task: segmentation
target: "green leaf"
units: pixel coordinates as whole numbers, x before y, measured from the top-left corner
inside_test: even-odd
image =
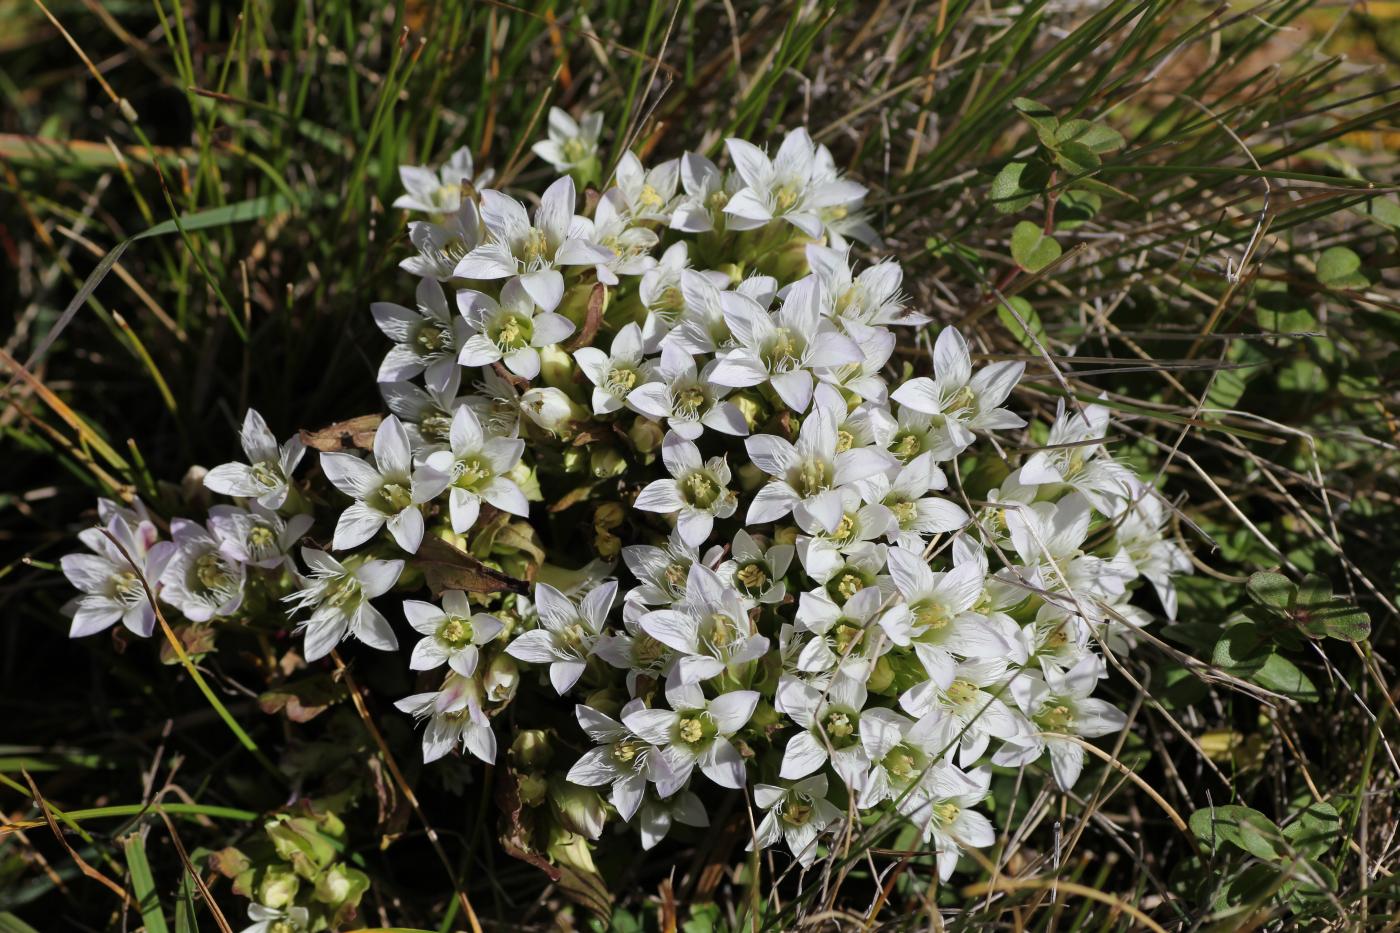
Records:
[[[1275,824],[1265,815],[1248,807],[1237,805],[1225,805],[1194,811],[1188,821],[1194,835],[1214,853],[1218,852],[1223,844],[1230,844],[1259,858],[1274,861],[1284,856],[1283,835]]]
[[[1121,134],[1106,125],[1081,119],[1072,119],[1061,122],[1055,132],[1056,142],[1061,146],[1070,143],[1081,145],[1096,154],[1109,152],[1122,148],[1124,140]]]
[[[1018,97],[1013,100],[1013,105],[1035,130],[1042,144],[1050,148],[1054,148],[1057,142],[1055,138],[1055,132],[1059,124],[1059,120],[1050,108],[1032,99]]]
[[[1057,230],[1072,230],[1078,228],[1091,219],[1102,208],[1102,197],[1094,191],[1080,188],[1072,188],[1063,192],[1056,207],[1055,226]]]
[[[1262,664],[1249,678],[1253,682],[1265,688],[1294,698],[1302,702],[1312,702],[1317,700],[1319,696],[1316,686],[1299,668],[1281,654],[1271,653],[1266,655]]]
[[[0,933],[40,933],[36,929],[29,925],[12,913],[7,911],[0,911]]]
[[[1341,289],[1353,289],[1364,288],[1370,285],[1369,279],[1359,271],[1361,263],[1359,256],[1349,248],[1341,246],[1335,246],[1324,251],[1317,262],[1317,278],[1320,283],[1330,288]]]
[[[132,887],[147,933],[167,933],[168,929],[165,922],[154,879],[149,864],[142,837],[137,831],[124,838],[122,842]]]
[[[1035,350],[1037,340],[1045,341],[1045,327],[1035,310],[1027,300],[1018,296],[1007,299],[1007,303],[998,305],[997,314],[1000,321],[1020,344],[1030,350]]]
[[[1298,589],[1283,575],[1270,572],[1255,572],[1250,578],[1246,586],[1247,593],[1255,602],[1272,609],[1286,611],[1293,605]]]
[[[1377,196],[1365,202],[1352,208],[1353,211],[1369,218],[1381,226],[1394,230],[1400,230],[1400,202],[1390,197]]]
[[[1049,265],[1059,258],[1062,252],[1061,247],[1052,237],[1045,235],[1040,226],[1030,221],[1022,221],[1017,224],[1013,231],[1011,242],[1011,250],[1013,258],[1019,266],[1030,272],[1037,272]]]
[[[1330,803],[1308,800],[1301,808],[1296,818],[1281,829],[1283,835],[1295,850],[1313,858],[1319,857],[1332,847],[1340,836],[1340,816]]]
[[[1368,613],[1339,599],[1318,610],[1301,612],[1299,623],[1308,634],[1320,637],[1324,636],[1352,642],[1364,641],[1370,636],[1371,626]]]
[[[1003,167],[992,182],[991,195],[993,206],[1002,213],[1014,213],[1030,205],[1038,195],[1043,192],[1048,181],[1048,167],[1040,160],[1029,162],[1012,162]]]
[[[1096,152],[1087,145],[1077,142],[1066,142],[1057,146],[1055,150],[1055,161],[1068,171],[1076,175],[1084,175],[1095,171],[1102,165],[1102,161]]]

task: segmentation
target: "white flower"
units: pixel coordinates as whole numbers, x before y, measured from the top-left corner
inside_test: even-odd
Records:
[[[462,194],[463,183],[467,183],[478,190],[490,185],[495,173],[486,168],[479,174],[475,172],[472,154],[468,148],[462,147],[456,151],[436,173],[427,167],[406,165],[399,167],[399,175],[406,192],[393,202],[393,207],[436,214],[449,214],[456,211],[463,201]]]
[[[1151,584],[1161,601],[1167,618],[1175,620],[1177,611],[1176,591],[1172,579],[1174,575],[1193,572],[1189,556],[1180,545],[1166,537],[1167,508],[1154,490],[1139,482],[1128,508],[1115,519],[1115,543],[1119,549],[1115,564],[1128,563]]]
[[[407,433],[396,417],[390,414],[378,427],[373,444],[373,464],[347,452],[322,452],[320,466],[332,484],[356,501],[340,515],[331,546],[337,551],[353,548],[367,541],[386,525],[397,544],[409,553],[416,553],[424,535],[424,520],[419,505],[437,496],[447,486],[448,476],[425,467],[414,470]]]
[[[631,216],[636,219],[654,221],[664,224],[669,224],[676,200],[676,193],[679,180],[679,162],[674,159],[662,162],[649,169],[645,169],[635,154],[629,151],[623,154],[615,169],[615,180],[624,197]]]
[[[828,783],[825,775],[817,774],[784,787],[759,783],[754,785],[754,803],[766,812],[757,829],[755,838],[748,846],[748,850],[768,848],[783,839],[792,855],[805,869],[810,868],[816,858],[818,837],[828,828],[840,821],[845,814],[826,798]]]
[[[378,327],[395,345],[384,358],[378,373],[378,382],[408,381],[421,373],[430,385],[442,386],[456,366],[458,351],[467,335],[467,328],[464,322],[456,318],[445,297],[440,283],[432,278],[419,279],[416,296],[417,310],[412,310],[390,302],[376,302],[371,305],[371,312]]]
[[[380,391],[390,412],[402,422],[410,440],[410,445],[420,459],[437,450],[444,449],[449,442],[452,419],[457,409],[478,400],[479,396],[458,396],[463,369],[454,366],[445,385],[421,387],[411,382],[388,382],[379,384]]]
[[[936,456],[938,460],[950,459],[965,450],[974,441],[973,430],[997,430],[1024,427],[1025,421],[1008,410],[999,407],[1019,380],[1025,363],[1009,361],[989,364],[973,375],[970,355],[965,340],[955,328],[945,327],[936,340],[934,350],[934,378],[918,377],[902,385],[891,394],[892,400],[926,415],[939,416],[942,443]]]
[[[772,161],[761,149],[741,139],[727,138],[726,144],[736,170],[747,186],[729,199],[724,207],[731,229],[753,229],[778,219],[785,220],[813,239],[822,236],[824,225],[819,212],[824,208],[846,204],[862,197],[867,189],[849,180],[816,176],[816,148],[806,129],[799,128],[788,133]]]
[[[623,632],[606,632],[597,642],[594,653],[612,666],[627,671],[626,678],[629,692],[636,693],[639,677],[659,682],[674,660],[674,652],[642,629],[640,619],[649,611],[641,601],[633,596],[634,589],[623,600]]]
[[[877,503],[863,503],[861,495],[855,484],[839,488],[841,515],[836,528],[828,533],[810,514],[803,514],[798,522],[800,529],[809,535],[824,538],[839,550],[849,550],[885,535],[894,521],[892,513],[884,505]]]
[[[901,293],[902,269],[897,261],[886,260],[867,267],[857,275],[853,275],[848,250],[835,249],[814,243],[806,246],[806,256],[810,267],[822,283],[832,318],[843,328],[851,324],[874,326],[897,325],[917,326],[929,323],[930,319],[925,315],[906,311]]]
[[[286,500],[290,486],[290,478],[304,453],[304,445],[299,436],[294,436],[280,447],[260,414],[251,408],[246,413],[240,436],[241,445],[250,463],[229,463],[214,467],[204,477],[204,486],[217,493],[234,497],[253,498],[269,509],[279,509]]]
[[[308,908],[300,906],[292,906],[284,910],[274,909],[252,901],[248,907],[248,918],[254,921],[250,926],[244,928],[240,933],[308,933],[311,929],[311,920]]]
[[[687,151],[681,158],[680,175],[684,194],[672,213],[671,228],[687,233],[703,233],[722,228],[725,224],[723,209],[730,197],[743,187],[744,181],[735,172],[726,176],[707,157]]]
[[[1082,547],[1089,534],[1093,513],[1086,496],[1075,491],[1055,502],[1040,502],[1005,509],[1005,524],[1015,549],[1026,568],[1022,571],[1025,582],[1044,591],[1041,595],[1048,601],[1081,614],[1089,621],[1098,622],[1103,618],[1099,599],[1112,601],[1123,595],[1127,584],[1138,575],[1127,555],[1123,552],[1108,560],[1083,552]]]
[[[171,525],[176,550],[161,576],[161,599],[175,607],[192,622],[203,622],[233,614],[242,603],[246,573],[245,565],[222,552],[218,541],[199,523],[183,519],[173,519]]]
[[[313,525],[313,515],[300,514],[284,519],[275,512],[254,503],[248,509],[231,506],[214,506],[210,508],[207,527],[219,544],[220,551],[231,560],[251,566],[267,569],[290,566],[290,550]]]
[[[699,828],[709,827],[708,816],[698,796],[689,790],[682,790],[669,797],[661,799],[649,792],[640,810],[638,826],[644,850],[649,850],[666,837],[673,822]]]
[[[824,590],[801,593],[795,618],[799,629],[812,635],[798,653],[796,667],[805,674],[824,674],[835,671],[862,682],[867,681],[874,659],[890,650],[889,639],[882,636],[882,629],[904,625],[908,610],[900,603],[886,607],[887,597],[878,587],[868,587],[857,592],[838,606]]]
[[[838,388],[860,400],[877,404],[887,420],[893,420],[886,409],[888,388],[882,374],[894,351],[897,341],[894,334],[887,329],[851,323],[846,326],[846,333],[860,349],[862,356],[861,361],[825,369],[816,374],[822,383]]]
[[[155,592],[167,564],[175,552],[174,542],[159,541],[156,526],[146,518],[118,508],[106,500],[99,500],[99,517],[105,519],[107,536],[100,528],[87,528],[78,534],[79,539],[93,554],[78,553],[62,556],[60,563],[65,578],[83,594],[65,606],[65,612],[73,617],[69,637],[82,637],[105,630],[120,620],[130,632],[147,638],[155,627],[156,615],[142,580]]]
[[[574,708],[581,727],[598,746],[586,752],[568,771],[567,780],[585,786],[611,785],[611,801],[624,821],[630,822],[642,804],[648,783],[656,784],[661,796],[667,796],[679,788],[666,757],[657,746],[638,736],[622,723],[581,703]],[[621,715],[624,719],[633,712],[644,708],[641,699],[633,699],[622,708]]]
[[[809,276],[792,285],[775,316],[763,311],[754,303],[737,303],[724,308],[725,317],[737,346],[724,354],[709,377],[716,383],[738,388],[770,383],[784,403],[795,412],[804,412],[811,401],[814,383],[813,370],[858,363],[863,359],[860,347],[821,317],[821,284],[815,276]]]
[[[672,531],[664,548],[648,545],[633,545],[622,548],[622,555],[627,568],[641,584],[627,593],[627,599],[636,601],[645,606],[668,604],[684,596],[687,578],[691,565],[700,559],[697,546],[687,544],[676,531]]]
[[[1005,741],[1026,731],[1024,719],[999,698],[1001,694],[1011,695],[1005,686],[1009,678],[1005,659],[994,658],[963,661],[955,665],[952,679],[945,687],[932,679],[915,686],[899,697],[900,706],[913,717],[920,718],[939,711],[953,722],[953,735],[959,735],[960,763],[966,766],[980,758],[994,737]]]
[[[863,484],[862,489],[867,497],[885,506],[891,514],[892,522],[887,532],[890,540],[901,547],[913,550],[923,550],[925,537],[955,531],[970,522],[967,513],[955,503],[939,497],[925,495],[929,490],[945,488],[947,482],[941,470],[933,463],[931,455],[924,453],[897,470],[892,481],[887,474],[877,474]]]
[[[667,434],[662,446],[663,461],[671,478],[655,480],[643,489],[632,505],[637,509],[676,516],[676,527],[685,543],[698,546],[708,539],[715,519],[729,518],[737,508],[737,494],[728,488],[731,478],[731,472],[724,457],[715,457],[703,461],[696,445],[673,432]]]
[[[413,629],[426,637],[419,640],[412,653],[409,666],[413,670],[432,670],[446,663],[454,671],[464,677],[471,677],[476,671],[479,662],[480,646],[496,638],[503,629],[503,624],[495,617],[485,613],[473,612],[466,593],[456,590],[442,592],[440,607],[426,601],[405,600],[403,606],[405,617]]]
[[[1072,790],[1082,770],[1085,752],[1078,742],[1057,736],[1064,735],[1093,738],[1121,730],[1126,723],[1126,715],[1110,703],[1091,696],[1099,680],[1104,676],[1104,663],[1097,655],[1086,654],[1068,671],[1048,667],[1043,670],[1043,678],[1027,675],[1022,706],[1034,729],[1008,740],[993,757],[994,764],[1016,767],[1035,761],[1045,750],[1049,751],[1053,773],[1059,786],[1067,792]]]
[[[704,354],[731,349],[734,343],[725,316],[725,307],[739,304],[750,306],[757,314],[765,313],[763,308],[751,297],[739,291],[724,291],[712,275],[685,268],[680,274],[681,311],[672,328],[663,339],[662,346],[673,345],[693,354]]]
[[[384,617],[369,601],[389,591],[399,579],[404,566],[403,560],[367,560],[351,569],[318,549],[302,548],[301,555],[311,574],[303,579],[304,587],[282,598],[292,606],[292,612],[311,609],[311,616],[299,625],[305,634],[304,657],[310,663],[328,654],[349,634],[376,650],[397,651],[398,644],[392,628]]]
[[[684,598],[674,604],[673,608],[655,610],[641,617],[638,623],[643,631],[680,655],[670,678],[677,685],[697,683],[717,677],[734,668],[761,658],[768,648],[769,640],[756,632],[744,605],[736,590],[726,586],[716,572],[696,562],[689,567]]]
[[[1017,653],[1020,629],[1009,617],[1002,614],[986,616],[973,611],[983,592],[985,573],[979,565],[971,563],[958,564],[946,572],[934,572],[920,553],[893,547],[886,557],[892,578],[910,612],[886,622],[886,632],[898,646],[911,647],[931,679],[941,689],[950,689],[957,667],[957,658],[1009,658]]]
[[[817,771],[829,762],[852,791],[861,791],[870,763],[861,744],[860,723],[867,696],[865,684],[858,679],[839,674],[831,679],[824,691],[788,675],[781,677],[777,690],[780,709],[804,729],[787,740],[780,769],[780,776],[785,779],[802,778]]]
[[[429,469],[448,478],[449,507],[453,531],[463,534],[476,523],[482,500],[503,511],[522,517],[529,516],[528,502],[517,484],[507,475],[520,460],[526,444],[519,438],[486,437],[476,415],[468,406],[457,408],[453,417],[449,437],[450,449],[434,452],[426,459]]]
[[[784,580],[795,552],[794,546],[787,544],[773,544],[765,548],[746,531],[742,529],[736,532],[731,550],[732,559],[717,567],[717,573],[751,605],[771,605],[781,603],[786,594],[786,584]]]
[[[872,763],[858,805],[862,810],[874,807],[886,800],[894,800],[897,808],[906,814],[917,811],[920,801],[912,789],[936,767],[956,738],[949,728],[949,721],[935,714],[915,721],[890,709],[876,708],[864,712],[861,717],[860,734],[867,757]]]
[[[746,439],[746,448],[753,463],[773,478],[754,496],[747,514],[748,525],[775,521],[792,512],[803,526],[815,525],[830,533],[836,531],[842,519],[843,503],[839,488],[868,478],[887,469],[892,464],[888,454],[872,447],[854,448],[839,452],[836,425],[830,411],[817,407],[803,420],[796,445],[774,435],[755,435]]]
[[[613,339],[610,354],[595,347],[584,347],[574,351],[574,356],[581,370],[593,385],[591,401],[593,413],[600,415],[616,411],[622,408],[629,393],[635,388],[653,379],[653,368],[650,363],[643,360],[643,345],[641,331],[637,324],[629,323],[618,330]]]
[[[396,702],[396,709],[428,721],[423,740],[423,757],[425,764],[439,759],[459,745],[487,764],[494,764],[496,755],[496,740],[483,706],[481,686],[475,678],[463,677],[454,673],[447,676],[439,690],[412,695]]]
[[[729,738],[748,722],[758,702],[759,694],[751,690],[737,690],[707,699],[699,684],[683,684],[670,678],[665,691],[670,709],[637,709],[623,717],[623,723],[639,737],[662,748],[677,782],[683,786],[697,765],[708,778],[721,786],[736,789],[744,786],[746,778],[743,760]]]
[[[971,809],[986,798],[990,781],[990,773],[982,769],[967,773],[945,764],[933,767],[916,789],[917,809],[910,815],[922,826],[924,839],[935,842],[936,861],[941,881],[946,881],[951,877],[963,848],[984,848],[995,843],[996,834],[985,815]]]
[[[576,222],[584,232],[580,236],[612,252],[612,258],[594,266],[599,281],[607,285],[618,285],[620,275],[634,276],[643,275],[656,265],[656,260],[649,254],[659,241],[657,234],[647,227],[634,225],[623,191],[612,187],[599,198],[592,220],[576,218]]]
[[[835,605],[840,606],[865,588],[876,587],[891,597],[895,592],[892,580],[881,573],[887,562],[888,546],[865,541],[841,551],[829,539],[798,537],[796,545],[797,554],[808,577],[824,589],[827,596]]]
[[[535,587],[534,600],[541,627],[521,634],[512,641],[506,650],[513,658],[532,663],[549,664],[551,681],[557,693],[562,695],[572,688],[584,671],[588,659],[593,655],[616,594],[617,583],[610,580],[591,590],[578,604],[550,585],[541,583]]]
[[[1109,425],[1109,409],[1099,405],[1089,405],[1071,412],[1067,410],[1063,399],[1057,404],[1057,417],[1051,428],[1044,448],[1033,453],[1011,477],[1011,481],[1026,487],[1066,485],[1083,494],[1097,510],[1105,514],[1116,514],[1124,501],[1132,497],[1135,483],[1131,469],[1112,460],[1105,451],[1102,443]]]
[[[481,243],[480,215],[475,201],[466,198],[455,211],[448,214],[440,224],[429,221],[415,221],[409,223],[409,240],[417,251],[417,255],[407,257],[400,262],[400,268],[413,275],[423,278],[429,278],[445,283],[453,278],[457,264]]]
[[[572,179],[565,177],[557,180],[546,190],[532,220],[518,201],[496,191],[483,191],[481,197],[481,216],[487,232],[486,240],[463,258],[454,271],[461,278],[487,280],[518,276],[524,289],[544,310],[553,312],[564,294],[564,279],[557,266],[590,265],[611,260],[612,252],[574,235],[575,188]]]
[[[563,316],[549,311],[537,313],[535,301],[528,292],[523,279],[512,279],[501,289],[499,301],[484,293],[471,290],[458,291],[457,299],[471,336],[464,341],[457,361],[466,366],[487,366],[501,360],[511,372],[526,379],[533,379],[540,373],[541,364],[538,349],[563,341],[575,331],[574,324]]]
[[[586,112],[578,123],[569,114],[557,107],[551,107],[547,120],[548,138],[532,145],[532,152],[551,164],[556,172],[566,173],[596,158],[599,138],[603,124],[603,114],[599,112]]]
[[[693,355],[677,347],[665,346],[655,372],[657,380],[639,386],[627,394],[626,403],[633,410],[656,420],[666,420],[670,430],[688,440],[697,440],[706,428],[735,436],[745,436],[749,431],[739,408],[722,399],[728,390],[714,385],[709,379],[713,362],[701,373],[697,373]]]
[[[681,285],[683,273],[689,269],[688,242],[681,240],[668,247],[659,259],[644,273],[638,286],[638,296],[647,313],[642,325],[645,349],[654,353],[678,319],[684,306],[684,296]],[[716,279],[722,274],[715,274]]]

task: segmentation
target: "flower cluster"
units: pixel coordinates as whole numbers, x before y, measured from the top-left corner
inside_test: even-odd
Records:
[[[612,815],[654,846],[674,824],[705,825],[704,794],[750,787],[757,846],[783,844],[807,867],[831,835],[860,829],[848,814],[869,810],[917,824],[947,879],[964,850],[992,845],[996,831],[980,811],[995,770],[1045,762],[1061,789],[1073,788],[1083,767],[1083,741],[1122,729],[1124,713],[1093,694],[1151,615],[1128,601],[1146,580],[1168,617],[1176,611],[1171,579],[1190,565],[1166,532],[1160,495],[1107,450],[1108,409],[1092,403],[1062,406],[1043,443],[1031,447],[1009,402],[1022,362],[974,363],[974,350],[954,327],[940,329],[929,360],[912,348],[929,318],[907,307],[897,261],[859,262],[856,244],[878,249],[859,186],[800,128],[771,154],[739,138],[726,141],[728,169],[695,152],[650,167],[624,153],[603,189],[582,200],[576,185],[598,180],[600,120],[554,113],[537,152],[564,173],[532,204],[496,188],[462,150],[441,170],[403,168],[412,255],[401,265],[419,278],[414,307],[378,302],[370,310],[391,345],[378,374],[387,409],[369,450],[322,450],[318,464],[338,513],[314,517],[330,544],[289,552],[314,526],[296,439],[280,446],[255,411],[242,430],[247,462],[213,468],[204,483],[239,504],[214,507],[205,524],[176,519],[167,545],[144,516],[104,505],[108,533],[84,533],[95,554],[65,558],[64,570],[80,590],[72,634],[88,634],[120,620],[141,635],[152,627],[143,579],[189,621],[239,618],[250,592],[276,596],[299,618],[306,661],[325,656],[349,636],[384,652],[399,648],[398,631],[418,634],[406,665],[431,680],[397,707],[424,721],[423,758],[433,760],[460,748],[489,763],[498,759],[494,718],[523,689],[539,690],[581,730],[553,728],[575,757],[556,775],[516,763],[524,803],[535,806],[567,782],[571,832],[597,839]],[[424,592],[423,551],[530,582],[518,592],[461,583]]]

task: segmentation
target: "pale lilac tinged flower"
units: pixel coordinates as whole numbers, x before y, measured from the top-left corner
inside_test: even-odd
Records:
[[[161,599],[173,606],[192,622],[205,622],[217,617],[226,617],[236,612],[242,603],[246,573],[246,564],[224,553],[218,540],[203,526],[196,522],[176,518],[171,524],[175,553],[161,575]]]
[[[663,798],[679,788],[672,768],[661,748],[639,736],[623,723],[585,705],[577,705],[575,712],[580,725],[597,746],[584,754],[569,770],[567,780],[585,786],[611,785],[611,801],[623,820],[630,822],[644,801],[648,783],[655,785]],[[645,708],[640,699],[633,699],[622,708],[620,715],[624,720],[634,712]]]
[[[396,702],[396,708],[427,722],[422,745],[424,762],[429,763],[443,757],[459,745],[486,764],[495,763],[497,746],[489,718],[483,708],[484,700],[480,683],[474,677],[463,677],[454,673],[447,676],[439,690],[412,695]]]
[[[305,448],[299,436],[294,436],[280,446],[260,414],[251,407],[246,413],[240,435],[241,444],[249,463],[229,463],[214,467],[204,477],[204,486],[217,493],[235,497],[256,499],[258,503],[270,509],[280,508],[288,496],[292,474],[303,456]]]
[[[407,434],[397,418],[392,415],[384,419],[376,431],[372,461],[344,452],[322,452],[321,468],[333,485],[356,501],[342,513],[337,525],[332,546],[334,550],[346,550],[366,542],[386,526],[398,545],[408,553],[416,553],[424,536],[424,519],[419,505],[436,497],[449,483],[450,477],[426,467],[414,468]]]
[[[290,549],[310,530],[314,517],[308,513],[284,517],[253,502],[248,509],[231,506],[213,506],[210,510],[207,525],[210,532],[218,542],[221,553],[231,560],[253,567],[272,569],[291,565]]]
[[[144,506],[136,513],[121,509],[107,500],[99,500],[99,516],[105,520],[105,528],[88,528],[79,533],[78,538],[92,553],[67,554],[59,561],[65,577],[82,594],[64,608],[72,618],[70,637],[81,637],[103,631],[119,621],[131,632],[141,637],[148,637],[154,628],[157,617],[146,588],[154,592],[177,546],[171,541],[159,541],[156,527],[144,514]]]

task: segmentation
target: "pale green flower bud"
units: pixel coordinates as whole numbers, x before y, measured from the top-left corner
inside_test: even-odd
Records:
[[[589,463],[589,470],[595,479],[605,479],[619,476],[627,470],[627,461],[615,447],[596,447],[590,452]]]
[[[512,761],[517,767],[533,769],[543,768],[549,764],[553,754],[552,742],[547,732],[537,729],[520,731],[511,743],[510,752]]]
[[[517,776],[517,794],[522,803],[531,807],[537,807],[545,801],[548,791],[548,782],[543,775],[536,773],[528,773]]]
[[[585,698],[584,705],[592,709],[617,719],[623,702],[611,689],[605,688],[594,692]]]
[[[894,669],[886,657],[882,656],[877,661],[867,681],[867,689],[874,693],[885,693],[895,681],[895,673]]]
[[[316,880],[315,897],[317,901],[336,907],[348,904],[352,906],[357,905],[369,884],[368,876],[356,869],[337,863]]]
[[[280,910],[291,904],[299,890],[300,879],[292,869],[282,866],[271,866],[266,869],[258,886],[257,897],[258,902],[267,907]]]
[[[564,827],[589,839],[597,839],[601,835],[606,819],[603,803],[597,792],[591,788],[575,785],[560,777],[550,781],[549,798],[555,812]]]
[[[644,454],[651,453],[659,449],[666,433],[660,423],[641,417],[637,417],[628,432],[628,436],[635,449],[640,453]]]
[[[750,430],[754,430],[769,417],[771,411],[767,404],[757,392],[746,390],[729,395],[725,400],[736,406],[739,410]]]
[[[586,450],[582,448],[572,447],[564,451],[562,455],[563,468],[566,473],[580,473],[586,468],[588,458]]]
[[[572,356],[558,345],[551,345],[538,349],[541,360],[540,380],[546,385],[559,389],[572,397],[577,401],[583,398],[583,387],[575,379],[576,365]]]

